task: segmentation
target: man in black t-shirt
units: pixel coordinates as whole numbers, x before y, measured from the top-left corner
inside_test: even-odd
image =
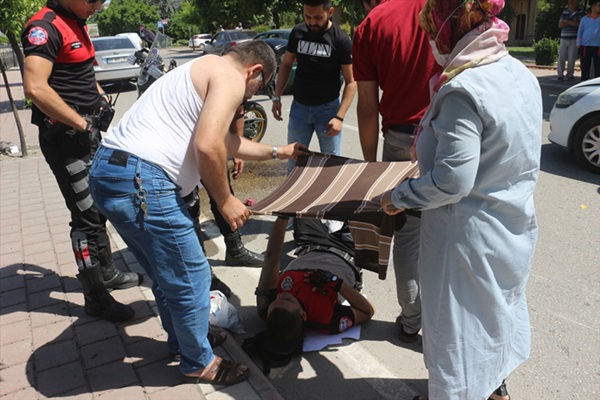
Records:
[[[299,142],[308,146],[312,138],[313,132],[317,133],[321,152],[340,155],[341,132],[343,120],[356,92],[356,85],[352,72],[352,45],[348,35],[330,20],[334,10],[330,0],[303,0],[303,9],[305,22],[295,26],[290,35],[285,55],[280,67],[274,93],[272,110],[275,120],[282,120],[280,96],[287,84],[293,64],[297,62],[293,91],[294,100],[291,107],[288,126],[288,143]],[[343,76],[345,84],[341,101],[339,97],[341,87],[340,72]],[[288,163],[288,172],[294,167],[294,161],[290,159]]]

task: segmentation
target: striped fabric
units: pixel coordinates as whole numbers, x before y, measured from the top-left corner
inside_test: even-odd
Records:
[[[253,214],[264,215],[273,215],[302,218],[314,218],[340,220],[348,220],[355,244],[356,255],[355,259],[358,266],[377,272],[380,279],[385,279],[389,258],[391,239],[394,227],[403,225],[405,220],[404,213],[391,217],[382,212],[380,204],[382,195],[396,187],[405,179],[418,176],[418,164],[409,162],[368,162],[320,153],[313,153],[309,156],[297,159],[296,166],[281,185],[264,199],[249,208]]]

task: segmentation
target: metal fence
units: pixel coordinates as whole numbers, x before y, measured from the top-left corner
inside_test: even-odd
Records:
[[[16,55],[10,46],[7,46],[3,45],[1,46],[0,47],[0,58],[2,61],[6,69],[8,69],[17,66],[18,64]]]

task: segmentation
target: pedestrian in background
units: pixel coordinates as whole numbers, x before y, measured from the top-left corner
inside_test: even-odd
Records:
[[[139,36],[146,42],[146,46],[147,48],[151,48],[155,40],[155,34],[148,28],[144,25],[140,25],[139,32]]]
[[[112,321],[127,321],[135,315],[132,307],[117,302],[106,289],[124,289],[142,284],[143,276],[135,273],[124,273],[118,270],[113,261],[110,243],[106,228],[106,219],[99,211],[93,201],[88,184],[88,172],[99,135],[97,119],[102,107],[106,107],[108,102],[106,94],[96,80],[94,70],[95,52],[85,24],[87,19],[101,8],[102,0],[93,1],[81,0],[48,0],[47,4],[29,20],[21,36],[25,56],[24,89],[27,98],[32,99],[32,123],[38,127],[40,148],[56,179],[71,215],[70,221],[72,246],[79,271],[77,277],[82,285],[85,300],[84,309],[86,314]]]
[[[531,330],[525,292],[538,232],[534,204],[534,192],[539,173],[543,114],[541,90],[535,76],[519,61],[509,55],[504,43],[509,37],[509,27],[496,16],[504,7],[504,0],[428,0],[420,16],[420,24],[430,38],[436,61],[445,69],[432,78],[431,104],[422,119],[417,144],[420,178],[406,180],[382,199],[382,207],[391,215],[407,208],[422,211],[419,264],[422,301],[423,349],[425,364],[429,372],[428,395],[430,400],[453,400],[478,399],[509,400],[504,379],[530,356]]]
[[[297,25],[292,29],[285,54],[280,66],[274,93],[272,111],[275,119],[281,122],[281,95],[288,82],[293,65],[297,62],[293,91],[293,96],[288,125],[288,143],[298,142],[308,146],[315,131],[318,138],[321,152],[340,155],[341,134],[343,121],[356,92],[356,86],[352,72],[352,44],[346,33],[330,20],[334,11],[330,0],[303,0],[303,10],[305,22]],[[340,96],[341,83],[340,72],[345,83],[341,101]],[[293,167],[295,162],[291,159],[288,163],[288,173]]]
[[[580,23],[577,35],[577,45],[579,49],[582,76],[581,80],[584,81],[594,77],[591,74],[591,65],[594,64],[595,77],[600,76],[600,0],[591,0],[590,5],[590,13],[583,17]]]
[[[429,78],[440,70],[434,59],[425,33],[418,24],[418,16],[426,0],[362,0],[368,15],[355,31],[353,42],[353,72],[358,88],[357,110],[359,133],[364,159],[368,161],[377,161],[377,151],[379,136],[379,113],[382,118],[382,130],[384,140],[382,161],[410,161],[410,149],[414,140],[414,133],[429,103]],[[417,340],[421,324],[421,303],[419,291],[418,262],[420,223],[420,216],[408,215],[406,225],[394,232],[393,260],[396,280],[397,296],[401,311],[397,321],[400,341],[413,342]],[[379,99],[380,88],[383,93]]]
[[[559,22],[559,28],[561,28],[559,54],[557,64],[558,81],[564,80],[564,74],[565,64],[567,61],[567,77],[570,81],[574,79],[574,73],[575,63],[577,56],[577,32],[581,19],[586,13],[578,7],[578,0],[569,0],[566,8],[562,11]]]

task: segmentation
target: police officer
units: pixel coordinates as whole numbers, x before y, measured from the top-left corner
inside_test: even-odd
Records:
[[[114,321],[124,321],[132,318],[135,312],[131,307],[117,302],[106,289],[125,289],[141,284],[143,275],[120,272],[114,265],[104,216],[99,213],[93,202],[88,185],[88,171],[94,149],[100,135],[96,123],[101,107],[107,107],[108,98],[95,78],[94,69],[95,52],[87,30],[86,19],[99,9],[104,0],[48,0],[46,5],[28,21],[21,37],[25,58],[24,88],[26,96],[32,100],[32,123],[38,126],[40,148],[56,179],[71,215],[71,233],[72,245],[79,271],[77,276],[83,287],[86,314]]]

